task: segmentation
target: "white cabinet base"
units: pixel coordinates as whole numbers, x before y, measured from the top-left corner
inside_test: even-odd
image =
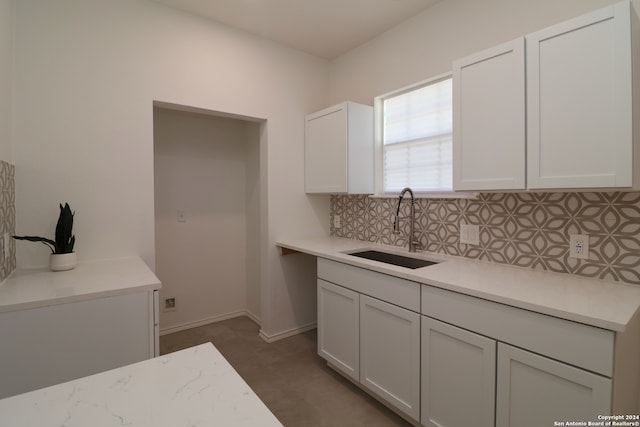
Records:
[[[422,425],[432,427],[446,427],[465,426],[488,427],[494,426],[495,397],[495,367],[496,341],[422,315],[421,345],[422,349],[422,377],[421,400],[422,413],[421,417]]]
[[[420,419],[420,376],[416,374],[420,371],[420,316],[421,315],[361,294],[360,299],[360,344],[361,364],[360,381],[363,386],[415,420]]]
[[[153,357],[150,338],[154,333],[154,325],[149,319],[153,317],[153,300],[148,292],[140,292],[23,310],[0,313],[0,398],[26,392],[126,365]]]
[[[598,421],[598,415],[608,415],[611,411],[611,379],[600,376],[505,344],[498,343],[496,427],[537,427],[545,425],[553,426],[555,421]]]
[[[318,313],[318,354],[330,363],[333,368],[341,372],[354,381],[359,381],[359,294],[343,287],[318,279],[317,289]]]

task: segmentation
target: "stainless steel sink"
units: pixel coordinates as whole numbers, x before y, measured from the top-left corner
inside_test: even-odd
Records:
[[[349,255],[394,265],[408,268],[415,269],[432,265],[439,263],[437,262],[395,254],[373,250],[364,250],[357,252],[349,253]]]

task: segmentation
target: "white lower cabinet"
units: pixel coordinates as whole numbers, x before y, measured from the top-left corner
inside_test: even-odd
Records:
[[[318,354],[326,360],[329,365],[349,378],[403,416],[416,422],[420,420],[420,323],[419,305],[420,284],[414,282],[319,258],[318,263],[317,291],[318,295]]]
[[[0,313],[0,398],[22,393],[72,380],[154,357],[156,330],[153,320],[155,307],[154,292],[140,292],[96,298],[35,308]]]
[[[356,382],[359,381],[359,359],[360,355],[359,340],[359,294],[343,287],[318,279],[317,286],[318,316],[318,354],[329,362],[334,368],[339,370]]]
[[[598,421],[598,415],[606,415],[611,413],[612,385],[611,379],[576,368],[505,344],[498,343],[496,427],[536,427],[546,425],[553,426],[555,421],[562,422],[569,420],[580,421]]]
[[[421,391],[422,425],[433,427],[475,426],[484,427],[494,426],[495,394],[495,373],[496,341],[422,315],[421,347],[422,351],[422,384]]]
[[[528,427],[553,426],[555,422],[578,421],[598,421],[598,415],[637,414],[640,404],[640,366],[637,362],[639,353],[640,316],[628,325],[626,331],[611,331],[399,278],[337,262],[318,258],[318,353],[333,367],[412,422],[431,427]]]
[[[360,299],[360,381],[363,386],[415,420],[420,420],[420,378],[417,374],[420,369],[420,315],[413,312],[361,294]]]

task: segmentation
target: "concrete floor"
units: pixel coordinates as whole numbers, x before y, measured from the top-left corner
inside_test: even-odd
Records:
[[[316,331],[314,330],[269,344],[258,336],[259,326],[247,317],[240,317],[167,335],[160,336],[160,352],[164,354],[210,341],[223,355],[281,422],[285,427],[330,427],[365,426],[369,427],[408,426],[411,425],[326,366],[325,361],[316,354]]]

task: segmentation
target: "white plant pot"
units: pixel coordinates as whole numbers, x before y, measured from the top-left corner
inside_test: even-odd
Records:
[[[76,267],[77,263],[77,253],[73,252],[72,253],[58,254],[50,254],[50,269],[53,271],[63,271],[70,270]]]

